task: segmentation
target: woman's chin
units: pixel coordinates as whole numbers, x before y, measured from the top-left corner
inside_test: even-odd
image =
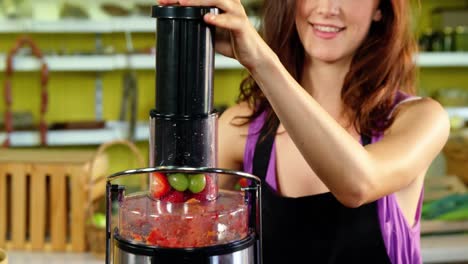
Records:
[[[313,59],[314,61],[328,64],[332,64],[335,63],[340,60],[340,57],[336,56],[319,56],[317,57],[313,57]]]
[[[333,52],[328,52],[312,53],[310,57],[314,61],[329,64],[333,64],[338,62],[345,61],[347,60],[347,56],[342,55],[332,51]]]

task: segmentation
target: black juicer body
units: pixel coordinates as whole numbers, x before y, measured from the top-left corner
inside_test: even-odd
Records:
[[[217,114],[213,106],[214,42],[215,28],[205,23],[202,17],[208,13],[219,13],[218,8],[170,6],[152,6],[152,17],[157,18],[156,59],[156,108],[150,112],[150,168],[130,170],[113,174],[107,179],[107,248],[106,263],[139,264],[191,263],[196,264],[261,264],[261,215],[258,210],[261,206],[261,196],[260,179],[247,173],[216,169]],[[125,199],[125,187],[111,182],[121,177],[154,172],[172,173],[177,172],[192,172],[233,175],[250,179],[252,185],[244,190],[250,211],[249,224],[249,233],[246,237],[232,243],[196,248],[165,248],[134,243],[123,238],[117,228],[112,228],[114,212]]]

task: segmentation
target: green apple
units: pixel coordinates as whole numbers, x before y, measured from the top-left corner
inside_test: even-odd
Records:
[[[93,216],[92,221],[93,225],[99,228],[105,228],[106,224],[106,215],[102,213],[95,213]]]

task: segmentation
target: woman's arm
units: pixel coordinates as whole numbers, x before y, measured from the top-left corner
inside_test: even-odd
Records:
[[[311,167],[330,190],[343,204],[352,207],[356,207],[402,189],[427,170],[434,158],[439,153],[446,141],[449,133],[449,124],[447,115],[443,108],[436,102],[430,99],[424,99],[402,105],[393,124],[388,130],[383,140],[364,148],[321,107],[290,75],[275,56],[264,55],[265,60],[257,67],[251,70],[252,75],[259,85],[295,144]]]

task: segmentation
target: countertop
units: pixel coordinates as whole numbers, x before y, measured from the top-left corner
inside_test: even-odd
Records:
[[[443,235],[425,236],[421,237],[421,249],[423,257],[424,263],[468,263],[468,233],[463,234],[451,235]]]
[[[462,234],[458,235],[449,235],[423,236],[421,239],[421,247],[424,263],[468,263],[468,234]],[[65,253],[50,253],[36,252],[8,251],[9,263],[16,264],[84,264],[100,264],[104,263],[104,259],[99,259],[88,253],[81,254]]]
[[[91,254],[87,253],[54,253],[34,252],[12,251],[8,251],[8,258],[9,264],[73,264],[103,264],[104,260],[97,258]]]

